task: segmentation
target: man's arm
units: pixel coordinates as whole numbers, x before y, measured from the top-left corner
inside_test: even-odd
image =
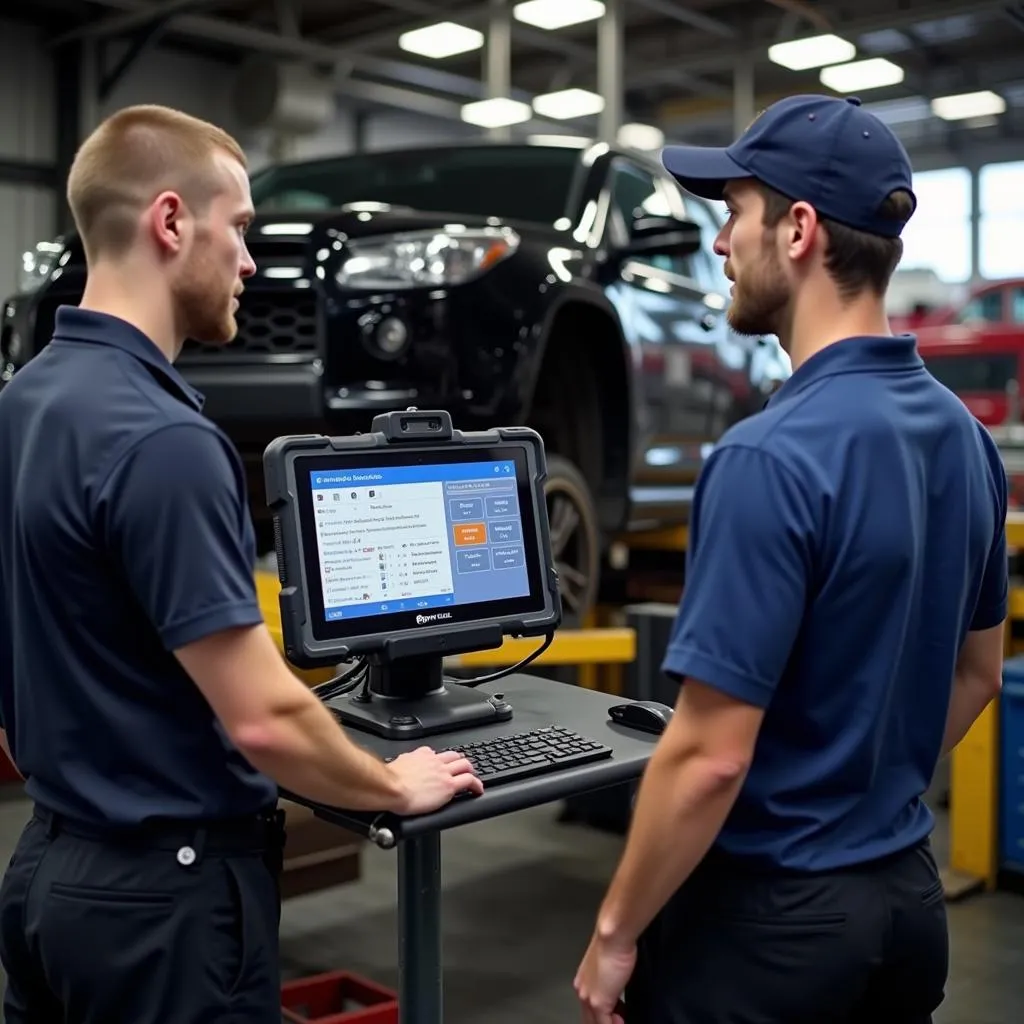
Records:
[[[644,774],[635,807],[627,846],[598,915],[596,931],[601,940],[615,946],[631,945],[700,862],[717,837],[745,780],[763,715],[761,709],[736,700],[703,683],[691,679],[682,687],[673,719],[663,735]]]
[[[352,743],[328,710],[288,668],[263,623],[256,593],[250,554],[244,542],[248,511],[241,473],[218,435],[201,425],[175,425],[149,436],[115,469],[102,491],[97,514],[108,549],[121,567],[131,589],[168,650],[174,652],[211,707],[231,741],[250,762],[287,789],[314,801],[360,809],[415,813],[440,807],[460,790],[481,791],[466,759],[422,750],[387,765]]]
[[[1004,643],[1004,624],[993,627],[969,632],[959,655],[955,671],[942,748],[943,757],[951,752],[964,737],[978,718],[1001,691]]]
[[[945,756],[960,742],[980,715],[999,694],[1002,683],[1004,644],[1004,626],[1008,611],[1009,569],[1005,525],[1008,502],[1008,483],[1000,453],[986,431],[983,436],[993,480],[996,528],[983,573],[978,597],[967,636],[959,653],[955,671],[943,742],[942,752]]]
[[[417,799],[416,778],[407,778],[406,763],[387,765],[352,742],[322,702],[288,669],[265,626],[224,630],[180,648],[174,653],[207,699],[234,745],[258,771],[262,771],[288,790],[315,801],[356,810],[376,810],[406,813]],[[452,796],[457,788],[468,788],[472,779],[463,764],[461,778],[453,776],[453,788],[445,795]],[[431,769],[421,756],[414,761],[421,784]]]
[[[738,796],[752,758],[764,711],[782,674],[801,624],[808,588],[814,531],[812,511],[796,480],[771,457],[756,449],[728,448],[716,453],[706,466],[697,492],[691,527],[691,554],[682,602],[663,667],[668,674],[684,681],[673,718],[660,740],[641,784],[625,851],[598,916],[596,938],[614,948],[631,946],[673,893],[681,886],[713,844]]]
[[[15,771],[23,778],[18,770],[11,752],[7,738],[6,730],[0,729],[0,746]]]

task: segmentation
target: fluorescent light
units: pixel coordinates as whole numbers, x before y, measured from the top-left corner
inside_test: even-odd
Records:
[[[555,30],[600,18],[605,12],[605,4],[599,0],[527,0],[514,6],[513,13],[516,20],[545,30]]]
[[[643,151],[650,151],[659,150],[664,146],[665,140],[664,133],[655,126],[638,123],[629,123],[621,126],[617,134],[617,141],[622,147]]]
[[[822,68],[819,74],[819,78],[822,84],[838,92],[847,93],[899,84],[904,78],[904,72],[902,68],[883,58],[873,58],[865,60]]]
[[[584,137],[568,135],[532,134],[526,139],[529,145],[572,148],[584,148],[590,145],[590,140]]]
[[[594,115],[599,113],[604,109],[605,103],[604,98],[598,94],[582,89],[573,88],[534,97],[533,109],[542,116],[554,119],[569,119]]]
[[[827,34],[776,44],[769,48],[768,57],[772,62],[792,70],[803,70],[851,61],[856,55],[856,47],[851,43],[833,34]]]
[[[399,38],[399,47],[405,51],[430,58],[439,59],[482,48],[484,44],[484,35],[478,31],[449,21],[439,23],[403,33]]]
[[[493,98],[463,105],[461,109],[462,121],[486,128],[497,128],[525,122],[532,118],[532,111],[530,105],[507,98]]]
[[[1006,102],[1001,96],[991,91],[979,91],[936,98],[931,102],[931,111],[935,116],[948,120],[958,120],[992,116],[1005,112]]]
[[[313,229],[313,225],[307,222],[299,223],[290,223],[280,222],[263,225],[260,229],[260,233],[267,235],[281,236],[310,234]]]

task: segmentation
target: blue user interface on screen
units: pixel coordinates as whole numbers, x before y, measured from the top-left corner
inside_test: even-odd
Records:
[[[326,621],[521,598],[530,593],[514,461],[494,462],[455,463],[336,471],[311,471],[311,487]]]

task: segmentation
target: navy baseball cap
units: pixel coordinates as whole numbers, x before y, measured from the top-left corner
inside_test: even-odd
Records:
[[[667,146],[662,153],[663,164],[684,189],[700,196],[721,201],[727,181],[752,177],[794,201],[806,201],[823,216],[871,234],[898,238],[905,224],[879,216],[880,207],[891,192],[903,189],[910,193],[916,208],[912,187],[912,167],[905,148],[893,132],[855,98],[839,98],[821,95],[797,95],[780,100],[763,111],[734,143],[725,149],[690,146]]]

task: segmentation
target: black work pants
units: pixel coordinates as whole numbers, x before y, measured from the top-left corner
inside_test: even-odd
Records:
[[[928,1024],[943,998],[948,969],[948,939],[944,893],[928,843],[881,861],[845,870],[812,875],[754,873],[713,852],[652,923],[638,945],[638,964],[625,996],[627,1024]]]
[[[3,1017],[10,1024],[281,1024],[278,944],[280,905],[278,879],[283,846],[283,828],[278,814],[229,823],[166,826],[128,832],[115,838],[67,823],[39,808],[24,830],[0,887],[0,959],[7,974]]]

